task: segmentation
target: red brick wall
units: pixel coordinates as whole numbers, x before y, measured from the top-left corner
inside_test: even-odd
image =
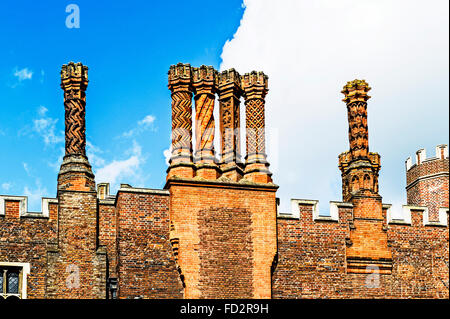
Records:
[[[183,298],[182,282],[178,273],[169,239],[169,198],[168,194],[125,192],[119,191],[117,199],[117,247],[118,261],[117,268],[119,288],[118,294],[119,298]]]
[[[109,200],[100,200],[98,205],[99,209],[99,244],[106,246],[108,263],[108,275],[113,278],[117,278],[117,223],[116,208],[113,201]]]
[[[300,205],[300,219],[277,219],[278,239],[278,263],[272,278],[273,298],[434,298],[448,298],[448,227],[423,226],[422,215],[419,211],[412,213],[412,225],[404,225],[388,224],[387,229],[387,242],[393,258],[393,269],[391,274],[350,274],[346,272],[345,256],[347,247],[346,240],[350,234],[351,208],[339,208],[339,222],[319,221],[312,221],[312,206]]]
[[[220,298],[224,296],[231,298],[271,298],[271,266],[276,253],[276,204],[275,193],[276,189],[275,185],[233,183],[216,181],[210,182],[198,180],[173,180],[169,182],[170,198],[170,212],[172,225],[171,238],[178,242],[178,262],[185,280],[185,298]],[[241,265],[241,273],[237,272],[233,260],[238,261]],[[212,270],[214,266],[229,275],[227,279],[216,270]],[[242,242],[248,243],[248,247],[244,249]],[[250,268],[246,268],[250,263]],[[207,239],[208,243],[203,242]]]
[[[449,158],[444,159],[434,159],[428,160],[412,167],[406,172],[407,180],[407,202],[410,205],[427,206],[430,214],[430,221],[437,221],[439,209],[441,207],[449,207]],[[428,176],[428,178],[423,178]]]
[[[199,238],[199,258],[201,261],[199,279],[199,288],[202,292],[202,296],[212,298],[235,298],[239,296],[246,297],[253,296],[252,278],[253,274],[252,255],[253,251],[252,228],[252,213],[243,209],[212,208],[214,209],[200,211],[198,215],[198,224],[200,229]],[[220,260],[220,266],[217,264]]]
[[[5,215],[0,215],[0,262],[13,262],[30,263],[30,273],[27,279],[27,298],[46,298],[46,289],[45,285],[47,270],[47,262],[46,257],[47,243],[52,242],[56,240],[56,225],[57,205],[50,205],[50,213],[48,218],[19,217],[19,201],[7,201],[5,203]]]
[[[106,298],[106,250],[98,245],[97,236],[97,192],[60,191],[58,195],[59,205],[58,228],[58,243],[50,250],[48,258],[48,297],[53,298]]]

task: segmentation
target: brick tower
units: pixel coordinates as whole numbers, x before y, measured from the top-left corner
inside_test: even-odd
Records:
[[[425,148],[416,152],[416,163],[412,164],[411,158],[408,158],[406,162],[407,201],[408,205],[425,206],[429,209],[429,218],[430,222],[435,222],[439,220],[439,215],[440,209],[449,207],[449,166],[448,145],[438,145],[436,148],[436,156],[427,159]]]
[[[369,152],[367,116],[367,101],[370,97],[367,92],[371,89],[364,80],[354,80],[345,85],[342,92],[345,96],[343,100],[347,105],[349,128],[349,140],[350,150],[339,155],[339,167],[341,171],[343,201],[353,203],[353,221],[350,228],[350,240],[346,252],[347,272],[361,273],[378,271],[382,273],[390,273],[392,266],[392,257],[387,245],[387,238],[385,222],[382,207],[382,198],[378,193],[378,175],[380,167],[380,156],[376,153]]]
[[[169,88],[172,92],[172,153],[165,187],[170,193],[170,239],[176,256],[178,268],[183,281],[185,298],[271,298],[271,267],[276,254],[276,185],[272,183],[265,159],[264,130],[264,98],[267,91],[267,77],[261,71],[241,76],[232,69],[219,74],[211,67],[194,68],[187,64],[177,64],[169,68]],[[244,93],[247,118],[247,159],[245,167],[240,161],[239,137],[239,100]],[[215,93],[218,93],[220,106],[221,158],[217,159],[213,148],[215,123],[213,116]],[[193,93],[196,107],[195,127],[196,131],[195,153],[192,157],[192,121],[191,100]]]
[[[50,246],[48,252],[49,273],[48,284],[48,296],[62,298],[104,298],[106,283],[106,257],[104,248],[97,245],[97,195],[94,178],[85,150],[86,143],[85,130],[85,113],[86,97],[85,92],[88,82],[87,67],[79,63],[70,63],[62,66],[61,75],[61,87],[64,91],[65,121],[65,155],[58,176],[57,196],[58,200],[58,239],[56,244]]]

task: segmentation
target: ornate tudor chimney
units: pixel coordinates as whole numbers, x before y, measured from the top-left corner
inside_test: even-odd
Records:
[[[268,91],[268,77],[262,72],[253,71],[242,76],[242,83],[243,95],[245,99],[246,113],[246,150],[247,152],[245,164],[245,178],[253,182],[262,183],[269,183],[272,181],[270,172],[268,169],[269,164],[266,159],[265,146],[265,97]]]
[[[193,73],[193,86],[195,94],[194,98],[195,102],[196,116],[195,126],[196,142],[195,162],[196,166],[196,176],[207,179],[217,179],[220,175],[220,170],[216,163],[214,147],[214,141],[215,125],[213,113],[218,76],[216,70],[211,66],[206,66],[202,65],[201,67],[192,69]]]
[[[62,66],[61,75],[61,87],[64,91],[65,123],[65,154],[58,177],[58,190],[95,191],[95,186],[94,175],[86,155],[85,115],[86,97],[85,93],[88,83],[88,67],[81,64],[72,62]]]
[[[82,64],[72,62],[62,66],[61,75],[61,86],[64,91],[65,121],[65,154],[58,177],[58,236],[55,242],[50,245],[47,254],[48,267],[47,292],[49,298],[106,298],[106,252],[104,247],[98,245],[97,236],[97,193],[95,189],[95,180],[85,150],[86,143],[85,128],[85,113],[86,97],[85,92],[88,82],[87,72],[88,68]]]
[[[218,89],[220,109],[220,121],[221,143],[221,161],[220,166],[223,175],[234,181],[239,181],[243,176],[243,166],[241,161],[240,146],[240,98],[242,94],[241,83],[241,78],[238,72],[232,69],[221,72],[219,75],[219,80]]]
[[[169,88],[172,92],[172,154],[165,187],[170,193],[169,211],[171,227],[170,238],[183,284],[185,298],[215,298],[219,295],[226,298],[271,298],[271,271],[276,254],[276,191],[278,186],[273,184],[267,166],[264,133],[264,98],[267,92],[267,77],[261,72],[253,72],[242,77],[232,69],[219,74],[210,66],[195,68],[180,63],[169,68]],[[242,93],[246,99],[247,117],[247,153],[245,170],[240,160],[239,111],[239,99]],[[221,160],[216,162],[214,147],[214,104],[216,91],[218,93],[220,106]],[[191,102],[193,92],[196,110],[195,123],[196,140],[194,162],[192,158],[192,121]]]
[[[176,65],[172,65],[168,73],[169,81],[168,86],[172,93],[172,153],[168,170],[167,179],[175,175],[181,177],[192,178],[194,175],[194,165],[192,159],[192,94],[193,90],[192,85],[192,72],[190,64],[185,64],[179,63]]]
[[[366,93],[371,89],[364,80],[354,80],[346,84],[341,92],[345,95],[344,101],[347,105],[349,129],[349,140],[350,150],[339,155],[339,167],[342,173],[343,184],[343,201],[350,201],[352,197],[357,194],[378,194],[378,175],[380,167],[380,157],[378,153],[370,153],[368,141],[367,108],[367,100],[371,97]]]
[[[367,117],[367,101],[370,97],[367,93],[372,88],[363,80],[354,80],[346,84],[341,92],[345,95],[344,101],[347,105],[349,128],[349,140],[350,150],[339,155],[339,166],[342,176],[343,201],[353,203],[353,218],[350,229],[350,235],[346,252],[347,262],[347,272],[360,273],[390,273],[392,268],[392,256],[387,244],[386,221],[382,208],[382,199],[378,192],[378,174],[380,167],[380,157],[378,153],[369,153]]]

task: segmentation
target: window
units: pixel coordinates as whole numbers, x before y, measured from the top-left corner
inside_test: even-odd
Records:
[[[26,276],[29,272],[29,264],[25,263],[0,263],[0,298],[26,298]]]

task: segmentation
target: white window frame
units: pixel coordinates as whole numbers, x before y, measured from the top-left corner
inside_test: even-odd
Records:
[[[19,268],[21,269],[20,273],[20,277],[21,287],[19,287],[20,291],[19,296],[19,298],[23,299],[27,299],[27,278],[30,272],[30,263],[10,262],[0,262],[0,268]],[[3,286],[2,288],[1,295],[4,296],[3,291]]]

